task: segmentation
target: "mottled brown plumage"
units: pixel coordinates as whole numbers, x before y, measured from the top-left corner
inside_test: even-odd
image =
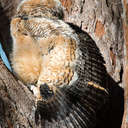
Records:
[[[11,32],[13,40],[12,66],[19,79],[25,82],[23,83],[35,85],[36,87],[32,86],[32,89],[37,99],[36,121],[38,124],[39,116],[40,114],[43,121],[44,119],[44,124],[43,124],[45,128],[93,128],[96,124],[97,113],[100,108],[107,103],[108,97],[107,87],[106,82],[106,70],[104,66],[104,61],[95,43],[88,34],[83,32],[74,26],[70,24],[66,23],[62,20],[63,14],[62,8],[59,0],[25,0],[18,6],[17,13],[14,17],[11,22]]]

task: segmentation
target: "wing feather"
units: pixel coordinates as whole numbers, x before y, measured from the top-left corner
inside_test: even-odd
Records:
[[[57,87],[53,102],[47,102],[49,103],[38,102],[38,110],[41,115],[42,119],[44,119],[45,123],[44,127],[47,128],[92,128],[96,126],[96,121],[98,117],[98,112],[103,106],[107,105],[109,97],[108,88],[106,82],[106,78],[107,74],[106,69],[104,65],[105,63],[102,56],[101,56],[100,52],[95,43],[87,33],[79,31],[78,32],[76,28],[76,33],[77,33],[80,40],[80,42],[78,45],[79,49],[82,53],[80,57],[76,66],[75,70],[78,76],[78,78],[73,84],[69,86]],[[79,63],[79,62],[83,62],[84,63]]]

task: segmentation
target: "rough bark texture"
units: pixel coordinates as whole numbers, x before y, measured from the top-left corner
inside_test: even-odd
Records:
[[[128,26],[127,21],[128,21],[127,17],[128,9],[127,5],[126,0],[88,0],[60,0],[65,8],[65,21],[72,23],[78,26],[83,30],[89,33],[94,40],[101,51],[106,62],[106,67],[108,72],[111,76],[119,85],[123,87],[127,87],[128,81],[127,79],[128,67],[127,63],[128,59],[127,47],[128,39],[125,38],[125,45],[124,42],[124,33],[126,38],[128,35]],[[21,82],[19,83],[7,70],[0,60],[0,128],[3,128],[2,125],[6,127],[12,128],[15,123],[18,127],[18,124],[24,124],[24,126],[19,126],[28,128],[31,127],[36,127],[34,123],[34,111],[35,107],[34,102],[34,98],[28,90]],[[2,42],[3,46],[8,57],[11,50],[12,42],[10,37],[9,26],[10,19],[14,15],[17,5],[20,0],[0,0],[0,42]],[[124,122],[122,128],[126,128],[127,120],[127,113],[124,117]],[[124,19],[124,25],[123,22],[123,17],[122,19],[123,11],[123,7],[125,8],[124,11],[126,16]],[[126,90],[125,97],[126,104],[128,99],[128,98]],[[115,95],[120,94],[115,91]],[[124,26],[124,32],[123,34],[123,24]],[[124,80],[123,82],[122,76],[124,76]],[[118,101],[119,99],[115,99]],[[124,89],[127,90],[127,88]],[[117,112],[119,111],[114,111]]]
[[[124,43],[124,72],[123,79],[124,77],[123,81],[124,83],[125,97],[125,108],[124,115],[123,119],[122,128],[128,128],[128,2],[126,0],[122,0],[123,6],[123,13],[124,11],[123,16],[123,22],[124,36],[124,40],[125,38]]]
[[[89,33],[93,39],[94,39],[101,51],[103,55],[106,62],[106,66],[109,74],[113,77],[116,82],[122,82],[122,77],[120,74],[122,73],[123,63],[123,44],[124,40],[123,33],[123,24],[121,16],[123,12],[121,0],[88,0],[81,0],[77,1],[73,0],[67,0],[65,3],[65,0],[61,0],[63,4],[66,8],[65,15],[65,19],[67,22],[71,22],[74,24],[78,25],[83,30]]]
[[[14,1],[8,0],[0,0],[0,40],[3,45],[3,47],[6,53],[8,58],[9,58],[9,53],[11,52],[12,46],[12,40],[10,34],[10,22],[11,18],[15,13],[16,8],[20,0],[12,0]]]
[[[25,127],[27,128],[32,127],[36,127],[34,118],[35,106],[35,100],[33,96],[26,86],[23,85],[20,81],[16,80],[16,79],[7,69],[4,65],[2,61],[0,59],[0,128],[7,128],[20,127],[20,128]]]

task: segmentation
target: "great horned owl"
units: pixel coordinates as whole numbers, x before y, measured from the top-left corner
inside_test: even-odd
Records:
[[[41,115],[41,119],[44,120],[44,128],[93,128],[96,124],[97,113],[102,106],[106,103],[108,98],[108,94],[105,80],[106,76],[106,71],[103,59],[94,41],[85,33],[81,31],[73,25],[67,23],[63,21],[63,8],[58,0],[25,0],[20,3],[17,9],[16,15],[12,18],[11,25],[11,33],[13,40],[12,66],[14,71],[18,78],[22,80],[26,85],[32,85],[31,89],[36,97],[37,101],[36,122],[38,122],[39,115]]]

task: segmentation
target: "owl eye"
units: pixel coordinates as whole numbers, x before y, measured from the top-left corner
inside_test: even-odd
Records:
[[[28,36],[28,34],[26,33],[22,33],[23,35]]]
[[[20,16],[21,20],[28,20],[28,15],[26,14],[22,14],[24,15]]]

